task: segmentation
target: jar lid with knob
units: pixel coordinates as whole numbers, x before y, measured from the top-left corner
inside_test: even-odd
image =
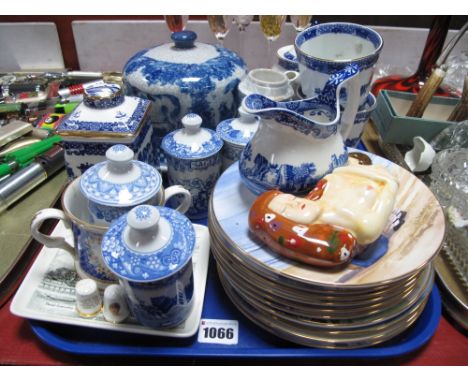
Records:
[[[222,149],[223,141],[214,130],[201,127],[202,119],[198,114],[190,113],[183,117],[181,122],[184,127],[168,134],[164,137],[161,146],[166,154],[176,158],[185,159],[200,159],[209,157],[216,154]]]
[[[106,161],[96,164],[84,172],[80,179],[80,189],[83,195],[89,200],[104,206],[121,207],[129,207],[143,203],[156,195],[162,186],[162,181],[161,176],[157,170],[150,165],[140,161],[134,160],[134,152],[128,147],[120,143],[109,148],[106,152]]]
[[[122,216],[112,224],[104,236],[101,245],[103,259],[107,267],[120,278],[135,282],[153,282],[171,276],[181,269],[191,260],[196,240],[195,231],[191,222],[187,217],[175,210],[165,207],[146,205],[141,205],[134,208],[127,214]]]

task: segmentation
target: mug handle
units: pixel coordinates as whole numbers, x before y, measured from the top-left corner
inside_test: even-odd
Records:
[[[64,250],[75,256],[75,249],[71,245],[67,243],[64,237],[60,236],[53,236],[44,234],[39,231],[40,227],[45,220],[51,219],[55,219],[62,220],[66,228],[70,229],[70,221],[62,211],[57,209],[51,208],[47,208],[37,212],[31,222],[31,233],[34,238],[40,243],[49,248],[59,248]]]
[[[348,94],[346,107],[342,115],[340,123],[341,127],[340,131],[344,142],[348,138],[353,128],[356,116],[359,109],[361,96],[360,92],[361,84],[360,76],[357,74],[350,78],[347,82],[347,88]]]
[[[186,213],[191,206],[192,202],[192,196],[188,190],[183,187],[179,185],[173,185],[175,186],[168,187],[164,192],[164,199],[166,202],[172,197],[179,194],[183,196],[183,199],[179,206],[175,209],[178,211],[184,214]]]

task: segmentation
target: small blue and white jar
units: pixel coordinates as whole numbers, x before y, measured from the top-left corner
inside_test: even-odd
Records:
[[[191,222],[183,215],[174,210],[164,207],[154,207],[147,204],[136,207],[113,223],[104,236],[101,245],[103,261],[108,268],[118,279],[126,294],[130,310],[139,323],[150,328],[161,329],[174,327],[182,323],[190,314],[194,301],[194,286],[192,258],[196,240],[195,231]]]
[[[239,117],[223,121],[217,126],[216,131],[224,143],[222,151],[222,172],[233,163],[239,160],[242,151],[253,136],[257,130],[260,122],[260,118],[248,113],[240,106],[238,110],[239,114]]]
[[[169,184],[179,184],[189,190],[192,196],[192,205],[186,214],[190,219],[202,219],[207,217],[209,200],[216,181],[220,175],[222,163],[221,150],[223,146],[223,142],[216,132],[210,129],[205,128],[201,128],[202,119],[199,115],[192,113],[186,115],[182,120],[183,128],[170,133],[163,138],[161,147],[167,159]]]
[[[107,161],[99,163],[86,171],[80,178],[80,190],[87,200],[91,222],[106,227],[115,220],[139,204],[162,205],[171,198],[177,195],[183,199],[178,206],[178,210],[185,214],[191,204],[191,193],[179,185],[164,189],[161,176],[155,168],[143,162],[134,160],[134,152],[125,145],[115,145],[107,150],[106,155]]]

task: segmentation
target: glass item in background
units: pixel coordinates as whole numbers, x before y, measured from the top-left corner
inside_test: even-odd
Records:
[[[249,26],[252,21],[254,16],[252,15],[237,15],[232,17],[234,17],[233,22],[237,25],[240,32],[244,32],[247,27]]]
[[[312,15],[290,15],[291,22],[295,28],[296,32],[301,32],[307,28],[310,24],[312,19]]]
[[[239,55],[244,58],[244,33],[246,29],[250,24],[252,21],[254,17],[253,15],[235,15],[233,20],[234,22],[237,26],[240,34],[239,39]]]
[[[207,17],[210,28],[221,45],[223,45],[223,42],[229,31],[232,18],[232,16],[220,15],[208,15]]]
[[[260,15],[260,25],[262,32],[266,38],[268,43],[268,50],[267,54],[268,60],[268,67],[272,65],[273,60],[272,55],[272,42],[277,40],[280,36],[283,25],[285,21],[286,17],[285,15]]]
[[[164,16],[164,18],[168,27],[171,32],[179,32],[184,30],[186,26],[189,16],[187,15],[167,15],[169,16]]]
[[[443,84],[449,88],[455,93],[461,94],[463,87],[465,78],[468,74],[468,48],[457,55],[451,56],[448,58],[446,63],[447,67],[447,73],[444,79]]]
[[[391,75],[376,80],[371,90],[376,97],[382,89],[419,93],[418,92],[430,75],[435,64],[442,51],[449,27],[451,16],[435,16],[429,32],[418,68],[414,74],[408,77],[397,75]],[[436,96],[448,96],[453,95],[448,91],[439,87],[434,94]]]
[[[468,148],[468,120],[466,120],[450,126],[441,131],[434,139],[430,142],[432,147],[437,151],[441,151],[447,149],[451,149]]]

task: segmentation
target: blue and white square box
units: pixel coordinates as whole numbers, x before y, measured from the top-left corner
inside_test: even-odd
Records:
[[[127,146],[135,152],[135,159],[155,166],[159,163],[158,154],[159,150],[156,146],[156,138],[153,132],[150,119],[151,109],[151,101],[131,96],[124,96],[119,85],[113,84],[107,84],[86,90],[84,101],[62,122],[57,130],[64,142],[66,169],[70,180],[81,175],[89,168],[95,164],[104,161],[106,151],[112,146],[119,143]]]

